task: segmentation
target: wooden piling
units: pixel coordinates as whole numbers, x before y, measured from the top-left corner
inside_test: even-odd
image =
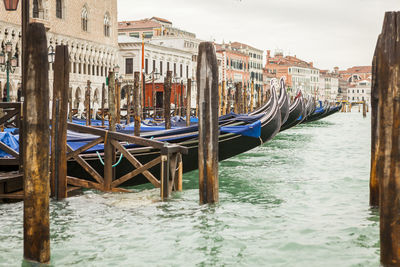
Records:
[[[121,81],[117,80],[116,84],[115,82],[116,94],[116,113],[117,118],[116,119],[119,124],[121,123]]]
[[[257,92],[258,96],[258,102],[257,106],[260,107],[261,107],[262,103],[262,95],[261,88],[258,88]],[[265,94],[265,97],[267,97],[267,94]],[[265,99],[265,102],[267,102],[267,99]]]
[[[242,107],[243,103],[242,96],[242,83],[240,82],[238,83],[236,83],[235,100],[235,113],[239,114],[243,113]]]
[[[46,34],[44,24],[34,23],[27,25],[25,49],[24,66],[26,77],[23,81],[23,87],[25,92],[23,110],[23,139],[24,153],[22,154],[24,165],[24,260],[42,263],[49,263],[50,259],[49,203],[50,188],[49,173],[49,105],[45,104],[49,102],[48,63],[48,52]]]
[[[199,51],[197,65],[197,82],[199,105],[200,109],[199,118],[199,140],[198,155],[200,198],[200,203],[202,204],[218,202],[219,197],[218,192],[218,137],[219,133],[218,120],[218,68],[214,45],[210,42],[202,42],[199,46]]]
[[[91,83],[89,79],[87,82],[87,87],[85,93],[85,100],[86,118],[86,126],[90,126],[91,124],[91,108],[90,101],[91,87],[90,89]]]
[[[126,124],[128,125],[130,123],[131,109],[131,85],[127,85],[126,88],[127,107],[127,115]]]
[[[222,90],[223,104],[222,115],[226,115],[227,111],[227,96],[226,85],[226,81],[223,81],[222,86]]]
[[[366,104],[364,100],[363,102],[363,116],[365,119],[366,115]]]
[[[114,176],[113,167],[112,169],[113,160],[115,157],[115,149],[114,149],[110,138],[107,138],[104,143],[104,191],[111,191],[111,184],[113,180]],[[110,71],[109,75],[108,98],[109,120],[109,131],[116,131],[116,116],[117,110],[116,106],[115,83],[115,73]]]
[[[187,88],[186,105],[186,126],[190,126],[191,110],[191,83],[192,83],[191,79],[188,79],[187,84]]]
[[[247,86],[245,83],[243,93],[243,113],[247,114],[248,112],[248,106],[247,91]]]
[[[73,102],[72,97],[72,87],[69,87],[68,94],[68,118],[71,123],[72,121],[72,106]]]
[[[179,116],[183,117],[184,115],[184,90],[183,81],[181,81],[180,99],[180,105]]]
[[[222,108],[222,96],[221,98],[222,92],[222,85],[220,84],[218,84],[218,95],[219,99],[218,108],[218,116],[221,116]]]
[[[164,87],[164,93],[163,97],[164,111],[165,129],[170,129],[171,127],[171,87],[172,75],[172,71],[167,71],[167,77],[165,78]]]
[[[52,196],[58,200],[67,198],[67,161],[66,157],[67,149],[67,122],[68,96],[70,65],[68,47],[64,45],[60,45],[56,47],[54,67],[53,98],[52,121],[51,136],[52,134],[51,151],[52,158],[51,163],[51,184]]]
[[[102,121],[102,125],[104,128],[105,114],[105,96],[106,92],[105,83],[103,83],[102,86],[101,106],[101,110],[102,116],[101,115]]]
[[[400,44],[398,40],[400,39],[400,12],[386,12],[382,30],[377,43],[373,65],[372,102],[372,129],[371,178],[376,175],[375,179],[379,182],[380,239],[380,246],[381,262],[382,266],[400,266],[400,178],[400,87],[399,83],[400,71]]]
[[[254,107],[254,82],[252,79],[251,84],[251,93],[250,102],[251,100],[250,105],[250,112],[252,112]]]
[[[139,72],[135,72],[134,75],[134,90],[133,94],[134,104],[134,135],[136,136],[140,136],[140,130],[141,122],[140,113],[141,115],[140,108],[141,101],[140,98],[140,74]]]

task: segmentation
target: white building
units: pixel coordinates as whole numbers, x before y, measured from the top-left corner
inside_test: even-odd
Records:
[[[154,82],[159,84],[163,82],[168,70],[172,71],[173,79],[173,83],[179,83],[182,81],[185,87],[188,79],[193,79],[194,76],[193,69],[192,53],[184,50],[168,46],[164,43],[159,43],[146,41],[144,45],[144,65],[143,67],[146,78],[146,83],[152,83],[152,72],[156,73]],[[137,38],[126,36],[119,36],[119,57],[120,73],[122,76],[122,87],[128,83],[133,84],[134,72],[140,72],[142,67],[142,40]],[[193,104],[193,98],[195,104],[195,94],[192,94],[192,106]],[[124,104],[124,98],[121,103]]]
[[[366,103],[370,103],[371,99],[371,82],[368,80],[362,80],[358,82],[352,87],[350,87],[346,90],[348,90],[347,95],[349,103],[350,102],[355,102],[366,101]]]
[[[319,92],[318,96],[319,100],[326,101],[324,100],[331,101],[336,101],[337,98],[339,94],[339,78],[335,75],[326,71],[320,71],[319,86]]]

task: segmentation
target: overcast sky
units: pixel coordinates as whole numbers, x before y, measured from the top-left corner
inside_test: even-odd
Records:
[[[219,42],[239,41],[263,50],[269,49],[273,51],[280,49],[286,54],[294,55],[307,61],[313,61],[315,66],[321,69],[333,69],[334,66],[338,66],[342,69],[358,65],[370,65],[378,36],[381,31],[385,11],[392,11],[399,10],[400,0],[199,0],[147,0],[143,1],[118,0],[119,20],[136,20],[155,16],[164,18],[172,21],[174,26],[194,33],[201,39]]]

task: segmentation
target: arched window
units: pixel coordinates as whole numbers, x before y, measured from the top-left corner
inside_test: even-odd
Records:
[[[62,0],[56,0],[56,17],[59,18],[63,18],[63,11]]]
[[[87,6],[83,7],[81,15],[81,22],[82,30],[87,32],[88,30],[88,12],[86,7]]]
[[[104,17],[104,35],[107,37],[111,36],[110,35],[110,25],[111,25],[110,21],[110,17],[108,13],[106,13]]]

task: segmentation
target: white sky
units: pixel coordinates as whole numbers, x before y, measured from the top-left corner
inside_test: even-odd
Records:
[[[286,54],[294,55],[307,61],[313,61],[316,68],[332,70],[334,66],[338,66],[342,69],[358,65],[371,65],[373,54],[378,36],[381,31],[385,11],[392,11],[399,10],[400,0],[143,0],[139,1],[125,0],[118,0],[118,20],[136,20],[155,16],[171,20],[174,26],[196,34],[201,39],[219,42],[239,41],[264,50],[269,49],[273,51],[280,48]]]

